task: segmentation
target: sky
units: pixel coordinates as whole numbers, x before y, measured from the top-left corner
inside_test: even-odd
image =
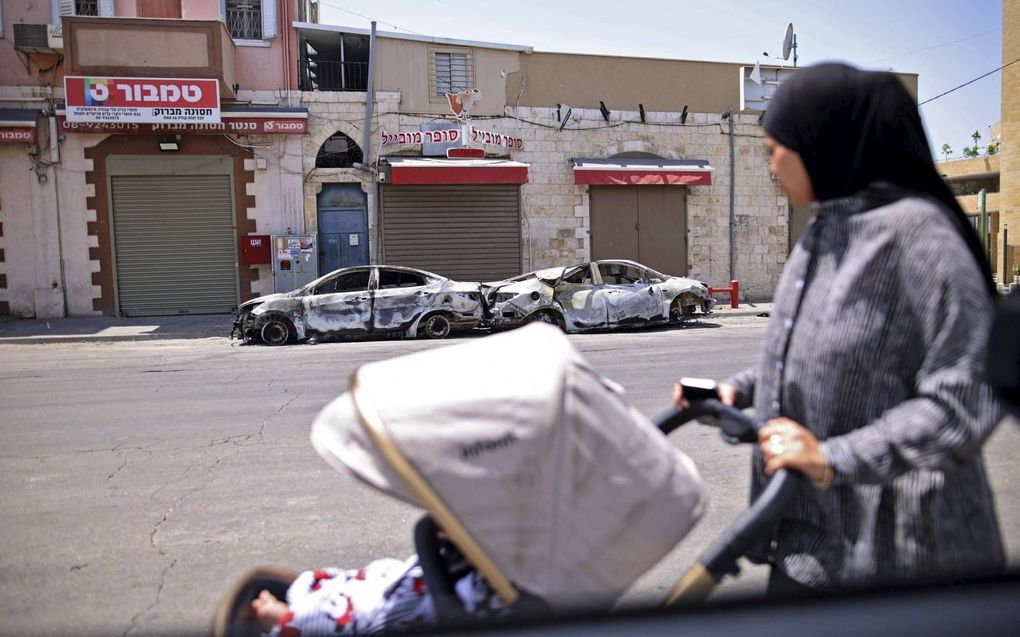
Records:
[[[996,72],[943,97],[936,96],[1002,67],[1002,1],[976,0],[554,0],[320,0],[320,23],[365,28],[375,19],[378,30],[530,46],[539,51],[764,64],[775,63],[762,53],[779,58],[787,24],[792,22],[797,36],[798,67],[825,61],[843,61],[862,68],[918,74],[919,103],[938,97],[920,108],[933,153],[941,160],[941,146],[947,143],[958,157],[976,130],[982,134],[981,147],[989,144],[990,126],[1000,120],[1001,72]]]

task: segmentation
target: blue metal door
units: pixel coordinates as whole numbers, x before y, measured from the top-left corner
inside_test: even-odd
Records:
[[[319,258],[320,275],[337,269],[369,264],[367,212],[364,208],[321,208],[318,212]]]

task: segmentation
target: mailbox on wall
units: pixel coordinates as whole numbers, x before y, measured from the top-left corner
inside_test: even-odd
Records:
[[[249,235],[241,237],[241,264],[250,265],[268,264],[272,263],[272,247],[271,240],[269,235]]]

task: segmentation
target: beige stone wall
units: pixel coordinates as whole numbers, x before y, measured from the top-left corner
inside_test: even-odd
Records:
[[[363,133],[365,109],[365,93],[294,93],[309,110],[309,135],[303,138],[303,171],[305,176],[303,192],[305,233],[317,232],[317,196],[325,183],[359,184],[367,197],[369,232],[369,259],[377,263],[379,254],[378,207],[378,191],[376,175],[368,170],[352,168],[315,168],[316,155],[323,142],[336,132],[342,132],[352,139],[364,153],[366,162],[374,164],[379,159],[380,130],[396,132],[402,130],[396,114],[400,107],[402,93],[382,91],[375,94],[373,125],[368,152],[363,148]]]
[[[715,286],[727,286],[730,279],[729,258],[729,197],[730,169],[728,126],[718,114],[690,113],[686,126],[678,126],[678,113],[646,113],[647,123],[626,123],[639,120],[638,112],[619,112],[620,120],[607,124],[597,109],[574,109],[570,123],[561,131],[556,130],[556,116],[553,108],[521,108],[515,115],[491,119],[476,119],[474,123],[479,128],[524,138],[524,149],[502,155],[529,164],[529,182],[522,186],[522,262],[527,270],[580,262],[590,258],[588,186],[574,186],[570,157],[607,157],[626,152],[645,152],[672,159],[692,158],[709,160],[715,169],[712,186],[689,186],[687,199],[689,275]],[[756,115],[736,115],[734,143],[736,156],[735,221],[735,273],[747,298],[762,300],[772,295],[788,253],[788,203],[779,186],[767,173],[767,160]],[[416,130],[421,123],[435,119],[402,114],[389,130]],[[420,153],[420,147],[400,147],[402,153]],[[499,148],[487,147],[490,156],[499,155]]]
[[[508,76],[519,69],[520,53],[513,51],[477,47],[447,46],[423,42],[382,37],[377,39],[378,49],[375,78],[377,91],[398,93],[401,98],[400,108],[404,112],[444,115],[451,113],[446,98],[433,95],[433,79],[431,65],[431,57],[434,52],[457,52],[471,55],[474,84],[482,93],[482,99],[473,106],[472,112],[477,115],[498,115],[503,113],[507,93],[519,90],[519,82],[510,87]]]
[[[1000,172],[1000,154],[989,156],[984,156],[940,162],[936,163],[936,168],[943,177],[951,179],[960,177],[973,176]]]
[[[1002,231],[1008,227],[1009,233],[1009,243],[1015,255],[1020,249],[1020,64],[1013,64],[1002,70],[1001,85],[1001,130],[1000,187],[999,204],[1000,208],[999,235],[1001,243]],[[1002,54],[1003,64],[1009,64],[1020,57],[1020,0],[1003,0],[1003,21]],[[1000,282],[1012,280],[1012,272],[1004,273],[1002,269],[1002,253],[993,266]]]

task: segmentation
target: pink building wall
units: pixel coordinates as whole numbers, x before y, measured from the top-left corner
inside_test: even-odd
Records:
[[[50,24],[58,22],[52,14],[51,2],[44,0],[33,2],[3,2],[4,37],[0,41],[0,85],[15,86],[21,85],[62,86],[63,66],[58,64],[59,56],[34,54],[28,72],[25,67],[25,58],[13,49],[13,23]],[[235,54],[235,78],[242,90],[278,90],[287,88],[286,71],[285,38],[283,6],[278,5],[278,36],[266,42],[268,46],[237,45]],[[219,3],[215,0],[182,0],[182,18],[196,20],[220,20]],[[116,17],[137,18],[137,0],[115,0]],[[45,73],[39,70],[53,68]]]

